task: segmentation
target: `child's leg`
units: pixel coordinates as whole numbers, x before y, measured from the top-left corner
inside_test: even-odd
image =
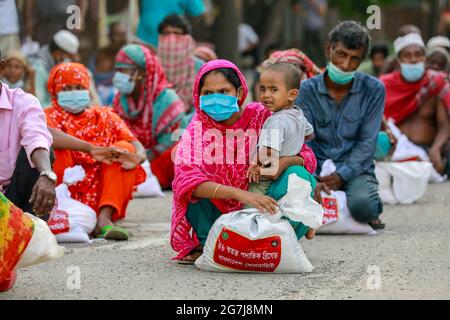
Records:
[[[285,171],[277,180],[273,182],[266,195],[271,197],[278,201],[287,194],[288,188],[288,182],[290,174],[295,174],[299,177],[307,181],[311,184],[312,190],[311,197],[315,196],[314,195],[314,190],[316,186],[316,180],[304,167],[298,166],[292,166]],[[302,237],[306,236],[307,239],[312,239],[314,236],[314,230],[310,231],[309,227],[300,222],[296,222],[289,219],[287,219],[293,227],[299,241]]]

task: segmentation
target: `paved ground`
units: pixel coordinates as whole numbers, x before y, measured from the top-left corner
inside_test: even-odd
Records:
[[[450,299],[450,209],[450,183],[430,186],[426,196],[415,205],[386,207],[383,218],[387,224],[387,229],[376,236],[319,236],[311,242],[301,242],[305,251],[315,268],[312,274],[284,275],[215,274],[198,271],[195,267],[187,267],[174,264],[169,261],[173,254],[168,243],[171,200],[170,193],[163,199],[136,200],[131,204],[128,219],[123,225],[133,232],[133,240],[126,243],[98,243],[89,247],[72,246],[66,250],[66,255],[60,260],[44,265],[35,266],[21,271],[15,288],[6,294],[0,295],[0,299],[197,299]],[[71,265],[78,267],[81,273],[81,288],[70,290],[67,285]],[[367,287],[369,265],[380,269],[381,285],[379,289]]]

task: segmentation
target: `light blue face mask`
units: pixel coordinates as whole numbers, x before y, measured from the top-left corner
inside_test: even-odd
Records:
[[[330,62],[327,68],[329,77],[333,82],[337,84],[344,85],[349,83],[355,78],[356,72],[357,71],[349,72],[345,72],[341,70],[335,65],[331,62]]]
[[[136,83],[132,80],[130,75],[120,72],[116,72],[113,79],[113,84],[116,89],[122,94],[124,95],[128,95],[132,93],[135,87]]]
[[[237,97],[221,94],[209,94],[211,95],[201,96],[200,99],[200,106],[201,110],[205,112],[213,119],[219,122],[225,121],[231,118],[235,112],[239,112],[239,108],[238,101]]]
[[[74,91],[62,91],[58,93],[58,102],[59,106],[69,113],[76,114],[83,112],[86,108],[90,106],[91,100],[89,95],[89,91],[85,90],[78,90]]]
[[[424,62],[420,62],[422,63],[411,64],[405,63],[401,63],[401,73],[404,79],[409,82],[415,82],[421,79],[423,76],[425,72],[425,66]]]

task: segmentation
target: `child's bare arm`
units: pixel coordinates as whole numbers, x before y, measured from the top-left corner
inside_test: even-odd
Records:
[[[316,135],[313,134],[305,136],[305,141],[311,141],[316,137],[314,136]]]
[[[260,177],[260,165],[258,164],[251,164],[248,170],[247,175],[248,180],[249,178],[249,183],[259,183]]]

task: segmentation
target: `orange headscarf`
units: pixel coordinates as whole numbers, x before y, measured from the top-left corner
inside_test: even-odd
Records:
[[[79,85],[83,86],[87,90],[89,90],[90,84],[90,77],[87,69],[84,65],[77,63],[61,63],[56,66],[51,70],[48,81],[48,90],[53,100],[56,100],[57,94],[61,91],[64,86],[69,85]],[[56,101],[53,101],[54,102],[56,105]]]

